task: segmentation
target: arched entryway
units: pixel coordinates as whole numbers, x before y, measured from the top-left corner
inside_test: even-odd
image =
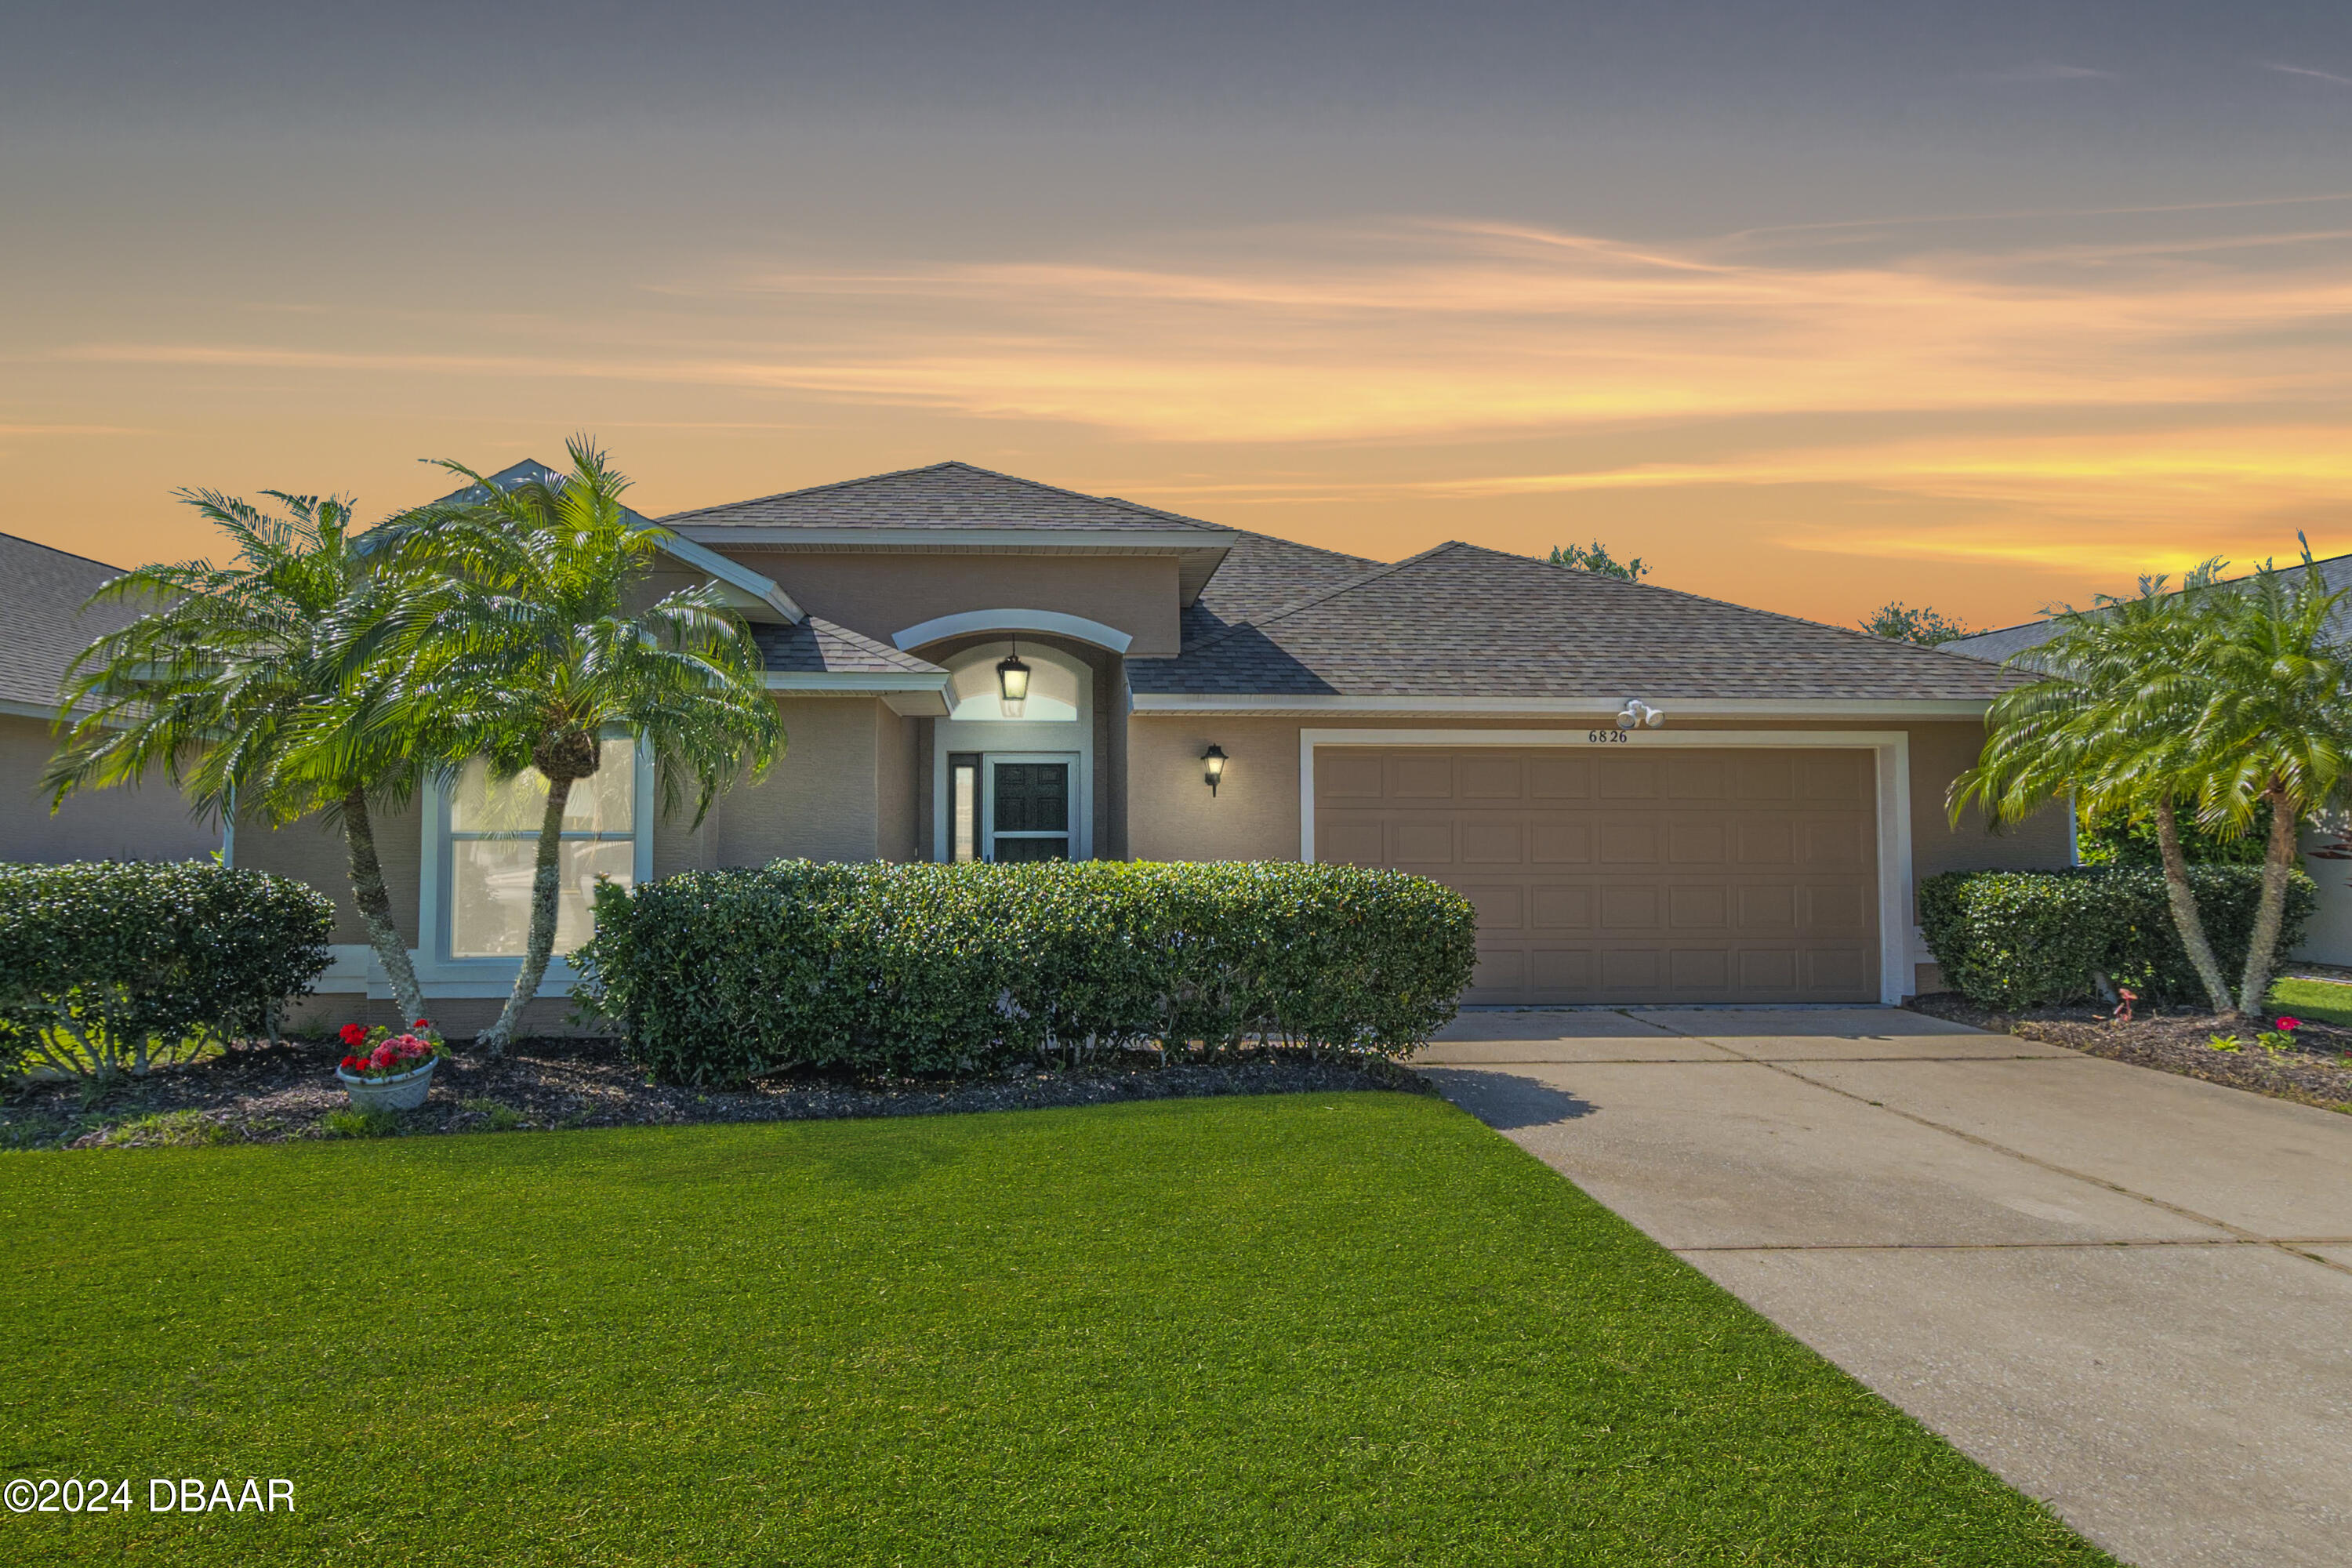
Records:
[[[948,716],[932,721],[932,858],[945,862],[1085,859],[1095,854],[1096,675],[1087,659],[1041,641],[1011,637],[967,645],[939,660],[950,674]],[[1027,672],[1027,696],[1018,701],[1006,700],[1001,667],[1015,657]]]

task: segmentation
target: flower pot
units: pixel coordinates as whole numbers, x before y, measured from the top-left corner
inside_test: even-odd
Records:
[[[416,1109],[425,1101],[436,1058],[406,1073],[373,1080],[352,1074],[339,1067],[336,1075],[346,1089],[352,1107],[363,1111],[375,1110],[405,1110]]]

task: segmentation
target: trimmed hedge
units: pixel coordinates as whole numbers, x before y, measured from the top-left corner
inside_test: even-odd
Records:
[[[2097,994],[2095,971],[2152,999],[2203,1005],[2207,998],[2173,922],[2161,869],[2143,867],[2093,867],[2056,870],[1953,872],[1928,878],[1920,884],[1919,906],[1925,935],[1948,984],[1980,1005],[2011,1009],[2082,1000]],[[2199,864],[2189,868],[2201,919],[2224,975],[2233,983],[2242,973],[2255,921],[2262,875],[2260,866]],[[2292,876],[2278,952],[2294,949],[2317,904],[2316,884],[2298,868]]]
[[[57,865],[0,865],[0,1052],[16,1070],[43,1063],[75,1073],[144,1070],[153,1057],[169,1059],[205,1041],[244,1038],[268,1029],[286,998],[306,992],[327,965],[335,909],[326,895],[289,879],[197,860],[179,863],[79,862]]]
[[[1466,899],[1436,882],[1401,872],[1296,863],[819,864],[793,859],[761,868],[688,873],[637,889],[599,888],[594,938],[572,959],[584,978],[574,994],[625,1029],[633,1060],[667,1082],[727,1085],[769,1070],[976,1071],[1056,1054],[1071,1057],[1157,1040],[1232,1047],[1253,1037],[1392,1055],[1407,1053],[1449,1019],[1475,966],[1475,914]]]

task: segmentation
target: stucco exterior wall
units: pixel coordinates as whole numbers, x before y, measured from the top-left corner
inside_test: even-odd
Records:
[[[403,1024],[396,1005],[387,998],[369,998],[353,992],[326,992],[296,1000],[283,1021],[289,1031],[330,1033],[354,1020],[369,1026]],[[524,1037],[597,1037],[612,1032],[606,1026],[583,1026],[573,1021],[574,1003],[567,996],[542,995],[525,1005],[518,1032]],[[503,998],[432,998],[432,1021],[442,1033],[454,1041],[470,1039],[490,1026],[503,1007]]]
[[[918,808],[919,805],[918,769],[922,759],[918,732],[919,720],[898,715],[884,705],[877,705],[876,761],[877,821],[877,854],[880,858],[902,863],[919,858]]]
[[[1038,609],[1076,616],[1112,626],[1134,638],[1131,654],[1172,655],[1179,650],[1180,584],[1174,556],[1079,556],[1033,554],[826,553],[714,548],[775,581],[809,613],[888,644],[895,632],[940,616],[979,610]]]
[[[894,756],[903,744],[903,721],[875,698],[780,697],[779,702],[789,740],[785,754],[759,784],[739,784],[713,805],[709,826],[709,863],[718,867],[761,865],[782,857],[839,861],[872,859],[882,852],[879,827],[880,789],[877,775],[885,723],[888,725]]]
[[[0,714],[0,861],[54,863],[85,859],[175,860],[203,857],[221,847],[219,826],[198,821],[177,792],[160,780],[143,786],[78,793],[53,816],[37,781],[54,752],[55,740],[47,720]]]
[[[314,817],[274,831],[248,821],[237,825],[235,864],[299,879],[333,899],[337,922],[330,940],[338,944],[363,944],[369,939],[351,894],[345,836]],[[417,945],[423,836],[421,806],[415,799],[398,811],[373,813],[371,818],[395,924],[411,949]]]

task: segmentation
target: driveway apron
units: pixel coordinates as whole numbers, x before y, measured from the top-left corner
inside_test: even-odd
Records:
[[[2151,1568],[2352,1563],[2352,1118],[1888,1009],[1643,1009],[1465,1013],[1414,1062],[1452,1100],[1532,1152],[1764,1314],[2124,1560]]]

